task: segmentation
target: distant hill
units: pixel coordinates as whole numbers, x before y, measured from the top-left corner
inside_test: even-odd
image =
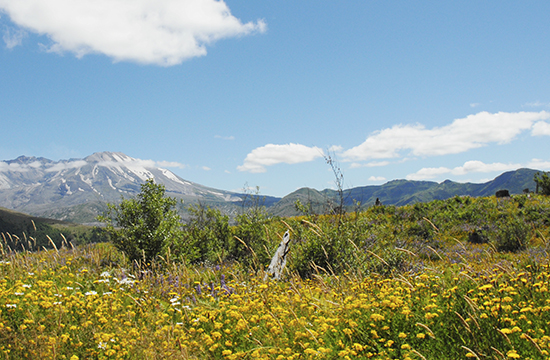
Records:
[[[204,205],[217,208],[232,217],[240,212],[245,205],[255,198],[274,215],[287,216],[302,214],[295,209],[296,199],[303,204],[310,204],[314,213],[327,213],[330,204],[339,203],[337,192],[329,189],[321,190],[302,188],[282,198],[260,195],[243,194],[211,188],[183,179],[166,169],[156,166],[153,162],[136,159],[119,152],[99,152],[85,158],[54,161],[42,158],[20,156],[16,159],[0,162],[0,206],[36,216],[92,225],[97,216],[105,211],[107,203],[117,203],[123,198],[135,197],[140,192],[140,185],[150,178],[165,186],[167,195],[181,200],[183,204],[180,208],[182,215],[186,216],[185,208],[191,204],[199,202]],[[493,180],[482,184],[458,183],[449,180],[442,182],[395,180],[379,186],[367,186],[351,188],[344,191],[345,207],[349,210],[372,205],[378,197],[384,205],[400,205],[466,195],[473,196],[490,196],[500,189],[507,189],[513,194],[519,194],[526,188],[535,189],[533,178],[537,170],[520,169],[502,174]]]
[[[33,250],[53,247],[48,237],[49,236],[59,249],[63,245],[64,241],[63,236],[66,240],[65,246],[84,244],[85,243],[104,241],[108,239],[101,229],[81,225],[53,219],[32,216],[0,207],[0,242],[3,248],[8,246],[13,250]]]
[[[344,204],[348,210],[360,207],[372,206],[378,197],[382,204],[399,206],[419,202],[427,202],[435,200],[441,200],[457,196],[471,196],[475,197],[492,196],[499,190],[504,189],[509,190],[510,194],[522,194],[524,189],[535,190],[534,175],[539,171],[530,169],[520,169],[504,173],[489,182],[479,184],[471,183],[459,183],[448,180],[441,183],[425,181],[394,180],[379,186],[371,186],[357,187],[343,190]],[[303,204],[310,204],[314,213],[326,213],[328,203],[339,204],[338,193],[333,190],[318,191],[314,189],[302,188],[286,196],[268,210],[275,215],[284,216],[290,216],[302,214],[294,208],[297,199]]]

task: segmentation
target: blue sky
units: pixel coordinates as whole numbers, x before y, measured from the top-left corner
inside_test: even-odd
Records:
[[[334,188],[334,178],[322,155],[331,154],[339,163],[346,187],[381,184],[394,179],[485,182],[505,171],[526,167],[550,171],[550,29],[548,1],[283,1],[143,0],[0,0],[0,121],[1,127],[0,160],[10,160],[22,155],[59,159],[82,158],[99,151],[119,151],[135,158],[155,161],[187,180],[227,191],[259,186],[262,194],[283,196],[301,187]]]

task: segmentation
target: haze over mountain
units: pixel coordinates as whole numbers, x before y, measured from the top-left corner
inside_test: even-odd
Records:
[[[167,195],[182,200],[184,208],[190,204],[199,202],[205,205],[218,208],[226,214],[234,215],[243,207],[243,200],[247,195],[203,186],[181,178],[153,161],[136,159],[119,152],[99,152],[82,159],[54,161],[43,158],[21,156],[14,160],[0,161],[0,206],[37,216],[83,223],[92,223],[106,208],[106,203],[118,203],[122,197],[132,197],[139,193],[141,184],[150,178],[166,187]],[[507,189],[513,194],[521,193],[525,188],[535,189],[533,178],[536,170],[521,169],[505,173],[491,181],[481,184],[459,183],[448,180],[441,183],[426,181],[394,180],[379,186],[365,186],[343,190],[344,206],[348,209],[372,205],[378,197],[385,205],[404,205],[416,202],[449,198],[457,195],[490,196],[500,189]],[[321,191],[303,187],[282,198],[261,195],[262,204],[274,215],[288,216],[301,214],[294,208],[297,199],[304,204],[311,204],[313,211],[317,213],[327,212],[327,203],[338,204],[339,198],[337,191],[326,189]]]

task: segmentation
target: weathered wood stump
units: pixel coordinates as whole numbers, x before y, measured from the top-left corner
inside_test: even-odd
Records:
[[[286,257],[290,249],[290,235],[288,229],[284,235],[282,240],[277,250],[274,255],[268,268],[265,276],[264,281],[268,279],[271,276],[273,279],[280,280],[282,275],[283,270],[286,264]]]

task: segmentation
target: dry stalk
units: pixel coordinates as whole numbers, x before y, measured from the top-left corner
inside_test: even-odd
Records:
[[[372,255],[378,259],[387,266],[390,266],[385,260],[373,252],[369,250],[367,250],[365,251]]]
[[[417,255],[413,252],[407,249],[396,247],[395,249],[398,251],[404,252],[412,256],[417,257]]]
[[[476,359],[480,360],[480,359],[476,353],[472,350],[465,346],[462,346],[462,348],[466,350],[472,354],[476,357]]]
[[[428,332],[429,336],[435,339],[435,336],[431,329],[427,326],[421,323],[416,323],[416,325],[421,327],[425,329]]]

